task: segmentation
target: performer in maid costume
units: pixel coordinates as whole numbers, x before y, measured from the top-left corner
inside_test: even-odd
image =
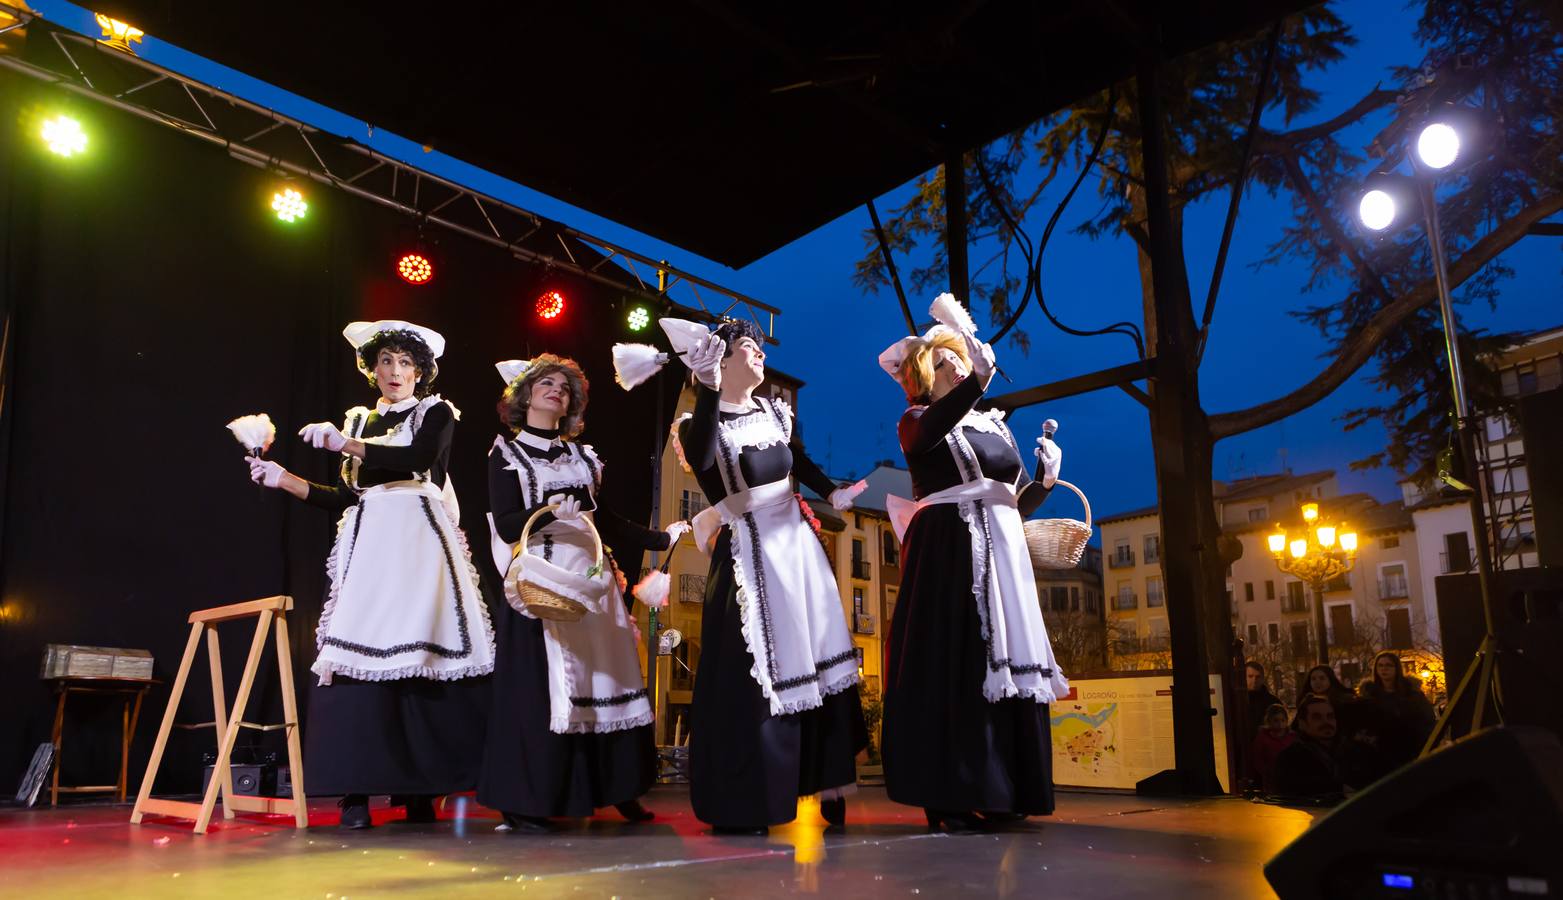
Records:
[[[721,833],[757,833],[795,818],[797,797],[819,794],[822,814],[834,829],[845,824],[845,794],[855,789],[855,756],[868,742],[858,694],[858,662],[831,567],[790,483],[793,474],[840,509],[850,507],[851,488],[839,488],[804,453],[791,410],[783,400],[754,396],[764,377],[763,335],[750,322],[729,322],[710,332],[699,324],[664,318],[660,324],[697,381],[694,413],[675,424],[676,448],[712,506],[694,519],[696,543],[712,556],[702,620],[703,645],[693,693],[690,742],[691,798],[695,815]],[[621,383],[632,386],[650,375],[636,366],[628,344],[614,348]]]
[[[495,651],[493,629],[459,521],[459,511],[447,469],[457,409],[429,391],[445,341],[436,331],[405,321],[352,322],[344,331],[360,369],[381,395],[374,408],[348,409],[342,427],[323,422],[305,426],[299,434],[312,445],[343,457],[337,485],[310,484],[267,459],[247,458],[253,480],[340,515],[337,538],[327,564],[331,589],[317,628],[316,684],[311,691],[307,732],[308,790],[315,795],[342,795],[341,825],[350,828],[370,827],[368,795],[391,794],[393,804],[406,806],[408,821],[434,821],[433,798],[477,786]]]
[[[881,367],[902,385],[910,403],[897,428],[912,478],[916,502],[887,497],[888,512],[903,544],[902,582],[890,628],[882,747],[887,793],[894,802],[924,807],[930,828],[966,832],[991,821],[1048,814],[1054,810],[1048,704],[1069,691],[1047,637],[1022,527],[1023,519],[1041,504],[1057,477],[1061,455],[1049,439],[1038,438],[1036,478],[1028,476],[1018,444],[999,414],[974,411],[996,369],[991,348],[977,340],[969,317],[947,293],[930,310],[942,322],[922,337],[903,338],[880,355]]]
[[[642,822],[654,818],[638,801],[655,780],[657,761],[652,726],[653,714],[638,656],[635,629],[620,587],[611,573],[554,586],[590,610],[577,621],[540,620],[526,609],[516,583],[527,558],[516,552],[528,519],[545,508],[530,530],[526,551],[568,573],[587,573],[597,564],[596,548],[588,529],[595,526],[608,546],[663,551],[690,528],[680,521],[663,531],[645,528],[597,506],[604,465],[591,446],[573,440],[582,430],[590,385],[575,361],[546,353],[530,361],[506,361],[496,365],[507,385],[497,408],[513,439],[497,438],[489,456],[490,521],[495,564],[503,575],[509,608],[502,616],[493,708],[477,795],[481,804],[504,812],[503,831],[549,831],[549,817],[589,817],[596,808],[612,805],[629,821]]]

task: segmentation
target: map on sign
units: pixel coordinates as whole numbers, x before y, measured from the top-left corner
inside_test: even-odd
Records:
[[[1056,752],[1061,749],[1070,766],[1097,774],[1101,773],[1104,762],[1118,753],[1115,741],[1115,719],[1118,709],[1116,702],[1090,704],[1074,703],[1051,715],[1052,737]]]

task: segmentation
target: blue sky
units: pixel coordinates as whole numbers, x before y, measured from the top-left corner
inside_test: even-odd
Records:
[[[858,209],[740,270],[733,270],[407,141],[150,37],[137,50],[145,58],[329,131],[356,138],[376,149],[500,199],[671,263],[782,308],[772,364],[809,382],[799,401],[811,454],[834,475],[864,474],[879,458],[903,464],[893,427],[905,405],[900,390],[876,365],[876,354],[905,331],[893,292],[864,296],[852,283],[853,264],[863,254],[867,212]],[[1287,313],[1330,296],[1301,294],[1306,274],[1301,264],[1252,268],[1290,216],[1289,201],[1254,192],[1244,198],[1200,378],[1204,406],[1210,413],[1235,409],[1277,397],[1307,380],[1322,367],[1327,343]],[[1154,469],[1145,410],[1124,393],[1111,389],[1019,412],[1010,422],[1023,443],[1049,415],[1062,423],[1057,438],[1065,453],[1064,477],[1082,487],[1098,516],[1155,503]],[[1398,495],[1393,471],[1350,472],[1347,464],[1382,447],[1386,435],[1374,425],[1343,434],[1336,419],[1342,411],[1374,400],[1365,369],[1326,400],[1282,422],[1217,444],[1215,474],[1219,479],[1281,470],[1337,469],[1343,490],[1368,492],[1387,500]],[[1088,179],[1053,236],[1046,256],[1045,286],[1055,314],[1076,327],[1095,327],[1118,320],[1140,321],[1140,290],[1133,244],[1126,238],[1092,241],[1069,232],[1096,208],[1093,180]],[[1350,105],[1397,65],[1412,64],[1422,56],[1413,34],[1420,3],[1404,5],[1383,0],[1342,0],[1334,5],[1360,41],[1345,60],[1309,81],[1324,94],[1318,110],[1293,125],[1326,119]],[[1560,318],[1558,240],[1532,237],[1518,243],[1502,259],[1515,270],[1496,309],[1466,306],[1459,311],[1464,325],[1500,332],[1555,325]],[[1033,307],[1021,322],[1033,339],[1030,355],[999,347],[1000,363],[1021,388],[1132,361],[1131,345],[1121,337],[1076,338],[1057,331]],[[1225,214],[1224,194],[1187,212],[1185,237],[1191,287],[1202,303]],[[91,12],[59,0],[31,0],[33,8],[55,22],[96,35]],[[1035,238],[1070,180],[1061,176],[1049,189],[1026,225]],[[1078,500],[1061,492],[1042,510],[1046,516],[1079,515]],[[912,188],[905,186],[877,199],[882,213],[903,203]],[[1375,130],[1372,121],[1359,128],[1361,146]],[[931,297],[912,297],[915,312],[922,313]]]

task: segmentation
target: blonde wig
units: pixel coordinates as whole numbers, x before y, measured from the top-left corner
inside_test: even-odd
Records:
[[[964,340],[954,333],[942,329],[932,338],[916,338],[910,342],[898,370],[897,377],[907,396],[909,403],[929,403],[935,376],[935,352],[940,349],[946,349],[956,354],[970,370],[971,362]]]

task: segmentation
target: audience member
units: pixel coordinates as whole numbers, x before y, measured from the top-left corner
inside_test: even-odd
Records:
[[[1433,729],[1436,718],[1431,704],[1424,694],[1419,680],[1404,674],[1401,659],[1394,651],[1383,651],[1376,655],[1371,676],[1361,684],[1358,695],[1363,708],[1371,711],[1371,720],[1381,735],[1380,749],[1392,768],[1409,762],[1416,757]]]
[[[1340,767],[1340,745],[1335,709],[1328,697],[1310,693],[1300,701],[1293,727],[1299,738],[1276,756],[1272,782],[1276,793],[1290,799],[1318,801],[1339,799],[1344,794],[1345,784]]]
[[[1245,669],[1247,693],[1247,726],[1246,743],[1252,743],[1255,737],[1265,725],[1265,720],[1271,706],[1282,703],[1269,689],[1265,680],[1265,668],[1260,662],[1249,660]]]
[[[1263,714],[1261,722],[1262,726],[1251,745],[1248,760],[1250,781],[1267,794],[1276,793],[1275,778],[1275,768],[1278,755],[1297,741],[1298,735],[1288,725],[1288,712],[1285,706],[1277,702],[1271,705]]]

